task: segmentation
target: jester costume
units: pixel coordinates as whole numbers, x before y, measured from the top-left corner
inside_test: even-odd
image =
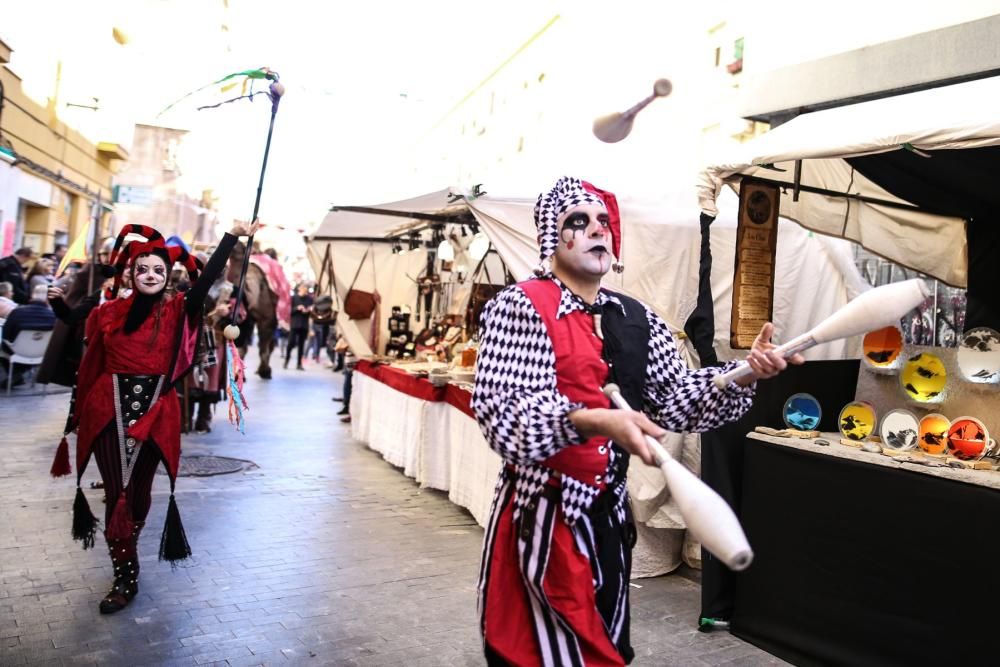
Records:
[[[180,457],[180,408],[174,386],[190,368],[195,355],[206,293],[223,269],[237,238],[227,233],[204,268],[182,248],[166,246],[160,233],[141,225],[126,225],[117,239],[111,261],[118,273],[113,291],[118,291],[122,269],[151,254],[163,260],[167,273],[177,261],[186,267],[193,283],[188,291],[165,297],[163,288],[151,295],[136,289],[127,297],[109,300],[91,312],[86,324],[86,348],[77,377],[78,403],[71,418],[76,431],[77,491],[74,507],[73,536],[87,548],[93,546],[96,521],[80,488],[80,480],[92,454],[97,462],[106,493],[105,536],[114,568],[114,585],[99,607],[102,613],[112,613],[125,607],[137,593],[139,568],[137,543],[151,504],[151,487],[157,466],[162,462],[170,479],[171,493],[159,558],[174,562],[188,557],[190,552],[173,494]],[[123,250],[122,242],[128,233],[143,235],[146,241],[132,241]]]
[[[680,358],[666,323],[637,300],[602,288],[593,303],[587,303],[549,272],[547,264],[561,239],[557,224],[565,213],[582,204],[597,204],[607,212],[614,257],[620,257],[622,233],[615,196],[578,179],[562,178],[551,192],[541,194],[534,210],[543,264],[537,278],[507,288],[486,305],[472,406],[488,444],[504,458],[486,531],[478,588],[480,625],[487,662],[492,665],[624,665],[634,657],[629,638],[629,580],[635,533],[625,484],[630,454],[605,437],[582,438],[568,416],[577,409],[611,407],[601,388],[610,381],[619,385],[626,400],[664,428],[679,432],[708,430],[735,419],[749,408],[753,390],[733,385],[718,390],[711,379],[727,367],[689,370]]]

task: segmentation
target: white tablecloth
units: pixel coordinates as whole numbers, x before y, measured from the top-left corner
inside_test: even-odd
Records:
[[[485,527],[502,461],[488,446],[475,420],[457,408],[445,402],[424,401],[392,388],[363,373],[354,372],[351,398],[352,434],[424,487],[447,491],[451,501],[469,510],[479,525]],[[658,471],[635,462],[630,468],[629,487],[639,528],[639,539],[633,554],[633,578],[657,576],[671,572],[681,564],[685,527]],[[678,436],[671,449],[687,466],[697,470],[701,441],[695,436]],[[696,567],[697,545],[691,545],[685,561]]]
[[[423,486],[447,491],[451,501],[469,510],[479,525],[485,527],[497,478],[502,465],[500,457],[489,448],[476,422],[462,411],[447,403],[422,400],[392,388],[367,375],[355,372],[353,376],[351,403],[352,434],[355,439],[362,441]]]

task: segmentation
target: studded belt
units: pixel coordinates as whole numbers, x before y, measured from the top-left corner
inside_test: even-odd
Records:
[[[159,397],[163,384],[164,376],[156,375],[137,375],[113,374],[117,428],[121,461],[123,486],[127,486],[136,457],[136,450],[142,443],[131,437],[126,435],[126,431],[147,412]]]

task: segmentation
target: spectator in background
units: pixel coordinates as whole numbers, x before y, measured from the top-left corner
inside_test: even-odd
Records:
[[[264,250],[264,254],[269,256],[276,261],[278,261],[278,254],[275,248],[269,248]]]
[[[64,271],[53,283],[53,287],[56,287],[63,291],[67,291],[74,282],[76,276],[83,267],[82,262],[70,262],[66,267]],[[97,282],[100,283],[99,279]]]
[[[334,354],[327,344],[337,313],[333,309],[333,298],[329,295],[324,295],[317,298],[312,309],[313,342],[312,353],[314,361],[318,363],[321,350],[325,350],[329,359],[329,364],[325,367],[333,368]]]
[[[47,300],[48,285],[39,285],[33,290],[31,300],[26,304],[16,307],[9,313],[3,328],[3,349],[8,352],[12,349],[8,345],[13,342],[21,331],[49,331],[53,329],[56,317]],[[24,380],[15,368],[14,372],[13,385],[19,384]],[[7,372],[11,372],[7,359],[1,359],[0,363]]]
[[[66,255],[67,249],[66,245],[62,244],[56,244],[55,248],[53,253],[56,267],[61,263],[64,256]]]
[[[13,341],[21,330],[28,330],[47,331],[52,330],[55,322],[55,315],[47,300],[48,285],[39,285],[33,290],[31,299],[28,303],[18,306],[10,312],[6,320],[3,331],[3,341]]]
[[[0,282],[0,318],[6,318],[11,311],[17,307],[17,303],[11,298],[13,294],[13,285],[8,281]]]
[[[55,267],[53,260],[43,257],[36,261],[27,274],[28,292],[33,294],[36,287],[41,285],[47,288],[53,283],[53,274]]]
[[[27,247],[23,247],[15,251],[13,255],[0,259],[0,281],[6,281],[11,283],[13,291],[12,299],[20,305],[28,302],[30,293],[25,278],[25,268],[34,256],[34,249]]]
[[[309,334],[310,313],[314,303],[313,298],[309,293],[308,285],[303,282],[298,285],[292,299],[289,339],[286,348],[284,366],[287,370],[293,348],[297,348],[297,370],[304,370],[302,363],[305,344]]]
[[[346,423],[351,423],[350,407],[353,379],[353,374],[356,363],[356,359],[345,339],[343,339],[342,348],[344,357],[346,361],[343,366],[344,370],[343,395],[341,399],[334,398],[333,401],[342,400],[343,404],[341,409],[336,414],[341,416],[341,422]]]

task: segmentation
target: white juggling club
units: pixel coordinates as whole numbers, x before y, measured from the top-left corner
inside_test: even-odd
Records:
[[[848,303],[807,332],[771,350],[784,358],[817,345],[834,340],[867,333],[892,325],[897,325],[904,315],[922,303],[929,293],[922,279],[913,279],[901,282],[889,284],[866,291]],[[746,362],[729,371],[714,378],[715,385],[722,389],[729,383],[754,372]]]
[[[629,109],[625,112],[608,114],[595,120],[593,124],[593,134],[600,140],[607,143],[616,143],[627,137],[631,131],[635,116],[643,109],[659,97],[667,97],[672,91],[672,83],[667,79],[659,79],[654,84],[653,93]]]
[[[657,440],[647,435],[646,440],[655,461],[665,477],[667,485],[692,535],[709,551],[734,571],[745,570],[753,560],[753,553],[737,518],[723,498],[670,455]],[[616,384],[608,384],[602,390],[620,410],[631,410]]]

